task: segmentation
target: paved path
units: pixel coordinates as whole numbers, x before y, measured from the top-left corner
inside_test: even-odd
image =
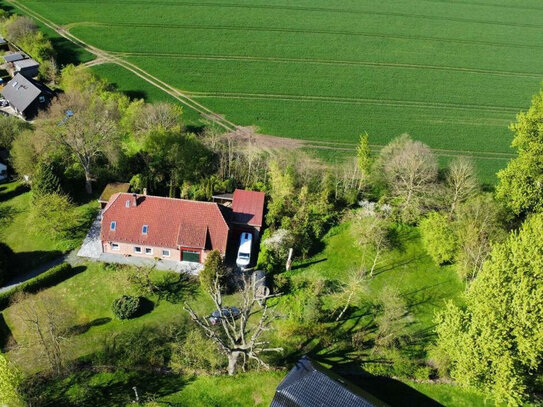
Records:
[[[80,249],[77,253],[77,257],[83,257],[93,259],[98,259],[102,253],[102,246],[100,240],[100,234],[101,210],[97,216],[92,225],[87,235],[84,240]]]
[[[21,276],[19,276],[13,279],[5,286],[0,289],[0,293],[3,293],[47,271],[51,268],[61,264],[64,262],[67,262],[73,265],[77,263],[75,256],[75,251],[70,252],[70,253],[63,255],[44,264]]]

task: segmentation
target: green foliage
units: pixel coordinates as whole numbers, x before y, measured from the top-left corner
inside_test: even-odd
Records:
[[[68,239],[74,237],[84,220],[66,195],[55,193],[49,193],[34,198],[28,218],[28,225],[35,231],[45,234],[49,234],[58,239]]]
[[[112,310],[115,316],[120,319],[129,319],[134,317],[138,312],[140,308],[140,297],[138,297],[127,295],[123,295],[123,296],[113,301]]]
[[[22,399],[17,389],[21,380],[21,374],[12,366],[11,366],[4,355],[0,352],[0,401],[5,405],[11,407],[22,407],[24,404]]]
[[[169,366],[175,371],[184,372],[188,369],[196,373],[202,373],[211,374],[215,373],[220,369],[224,367],[225,359],[221,353],[209,350],[215,348],[215,343],[205,336],[198,329],[189,331],[184,340],[180,343],[174,343],[172,347],[172,354]]]
[[[426,250],[432,258],[438,265],[446,263],[452,262],[457,252],[457,237],[450,221],[446,216],[437,212],[432,212],[425,217],[420,223],[420,228],[423,244]]]
[[[221,254],[218,250],[212,250],[207,256],[205,261],[204,268],[200,272],[199,277],[202,288],[206,291],[210,291],[214,286],[216,279],[222,285],[226,276],[226,268],[223,261]]]
[[[50,269],[36,277],[18,285],[7,291],[0,293],[0,309],[6,308],[17,293],[35,293],[43,289],[56,284],[62,281],[73,274],[73,268],[67,263],[63,263]]]
[[[46,63],[56,56],[56,54],[51,43],[41,31],[39,31],[34,33],[28,34],[24,36],[17,42],[19,46],[31,55],[34,59],[40,63]]]
[[[357,164],[360,170],[363,177],[366,178],[371,174],[371,170],[373,162],[370,151],[369,140],[369,136],[367,132],[360,135],[360,139],[357,148]]]
[[[54,194],[61,194],[60,182],[54,171],[54,165],[50,162],[41,161],[38,166],[32,178],[32,195],[34,203],[38,203],[41,198],[47,195]]]
[[[521,112],[517,114],[516,121],[510,127],[515,134],[512,145],[518,152],[518,156],[510,161],[507,167],[498,173],[499,183],[496,190],[497,196],[517,215],[526,215],[533,212],[541,212],[543,208],[543,196],[541,189],[543,181],[543,89],[533,97],[531,105],[527,112]]]
[[[496,202],[490,194],[475,197],[460,205],[457,210],[457,215],[454,224],[455,232],[458,239],[458,252],[456,256],[457,270],[462,279],[470,280],[474,278],[482,267],[490,252],[492,243],[504,241],[506,235],[505,228],[507,215],[499,203]]]
[[[0,148],[10,149],[13,142],[18,135],[24,130],[30,128],[29,124],[13,116],[8,116],[0,115]]]
[[[485,389],[489,388],[498,401],[519,406],[533,389],[533,374],[541,369],[543,342],[543,330],[540,319],[543,313],[543,238],[541,232],[543,228],[543,215],[534,215],[525,222],[519,232],[513,232],[505,243],[495,245],[488,260],[465,294],[465,307],[459,307],[449,303],[445,311],[438,314],[438,345],[450,358],[451,376],[461,383]]]

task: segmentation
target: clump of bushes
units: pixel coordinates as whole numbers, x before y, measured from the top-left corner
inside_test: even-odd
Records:
[[[112,305],[112,310],[115,316],[120,319],[129,319],[135,316],[138,312],[140,308],[140,297],[133,296],[127,295],[123,295],[123,296],[115,300]]]

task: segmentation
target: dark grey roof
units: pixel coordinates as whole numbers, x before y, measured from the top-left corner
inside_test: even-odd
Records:
[[[6,84],[1,93],[4,98],[9,102],[9,104],[15,108],[20,112],[24,112],[32,102],[34,102],[42,92],[42,91],[34,82],[29,80],[20,74],[16,74],[14,78]]]
[[[25,59],[26,57],[27,56],[21,53],[12,53],[14,54],[10,54],[6,55],[3,57],[6,62],[13,62]]]
[[[389,406],[370,394],[359,388],[315,362],[304,356],[297,363],[277,388],[271,407],[342,407],[346,406],[353,407],[384,407]]]
[[[13,65],[19,69],[31,67],[38,67],[40,64],[36,61],[33,59],[21,59],[23,60],[15,61]]]

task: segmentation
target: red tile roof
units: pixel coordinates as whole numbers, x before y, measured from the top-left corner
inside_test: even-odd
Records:
[[[259,192],[235,189],[233,196],[232,210],[233,212],[233,222],[237,223],[246,224],[251,226],[260,227],[263,225],[263,219],[265,195],[263,192]]]
[[[138,244],[176,249],[180,246],[189,248],[208,249],[216,249],[224,254],[226,250],[229,228],[217,203],[202,202],[152,196],[136,195],[128,193],[119,193],[112,196],[102,214],[101,241],[107,241]],[[146,235],[142,234],[142,225],[148,225],[148,231]],[[116,221],[116,228],[113,232],[110,227],[112,221]],[[133,196],[137,196],[137,205],[133,206]],[[126,201],[130,201],[130,206],[126,207]]]

